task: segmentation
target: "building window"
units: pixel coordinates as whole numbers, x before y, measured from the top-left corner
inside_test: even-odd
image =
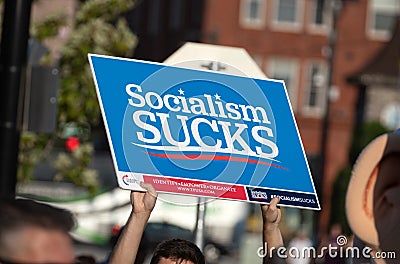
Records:
[[[311,3],[310,17],[309,30],[313,33],[321,33],[325,34],[328,33],[330,26],[331,28],[332,16],[331,5],[330,3],[325,1],[326,0],[312,0]]]
[[[266,0],[241,0],[240,17],[240,25],[246,28],[258,29],[262,29],[265,25]]]
[[[292,0],[274,0],[275,6],[273,17],[272,25],[275,30],[290,31],[298,31],[301,29],[302,21],[302,17],[304,1]]]
[[[293,111],[296,111],[297,92],[298,82],[298,64],[297,60],[288,58],[273,58],[268,61],[267,66],[266,72],[268,77],[273,79],[284,80],[285,84],[289,97],[292,107]]]
[[[322,116],[324,113],[326,101],[327,83],[327,67],[325,62],[321,61],[314,61],[309,64],[306,70],[307,70],[306,75],[306,84],[304,104],[304,114],[311,116]]]
[[[278,22],[287,23],[295,23],[297,19],[296,18],[296,12],[297,0],[280,0],[278,1],[277,12],[277,20]]]
[[[367,31],[368,35],[372,38],[377,39],[387,40],[391,35],[392,30],[396,20],[396,16],[400,14],[400,2],[397,0],[369,0],[369,16],[368,27]]]

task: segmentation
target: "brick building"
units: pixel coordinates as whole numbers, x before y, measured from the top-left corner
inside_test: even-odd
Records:
[[[339,5],[336,27],[337,31],[332,68],[329,59],[329,34],[333,24],[333,0],[207,0],[204,7],[203,30],[203,41],[207,43],[243,47],[249,52],[269,77],[285,80],[293,109],[322,204],[322,210],[320,216],[320,232],[326,232],[330,217],[330,203],[332,195],[332,187],[338,173],[348,162],[348,154],[355,122],[355,110],[359,89],[347,82],[347,78],[368,63],[390,38],[394,19],[400,12],[400,3],[395,0],[368,0],[336,1]],[[332,69],[332,79],[329,94],[330,102],[325,157],[325,168],[322,176],[318,168],[322,148],[323,126],[325,118],[330,69]]]

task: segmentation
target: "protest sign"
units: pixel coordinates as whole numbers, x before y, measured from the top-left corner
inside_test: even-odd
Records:
[[[276,196],[280,196],[282,205],[314,209],[320,208],[301,141],[284,85],[282,81],[250,78],[206,71],[180,68],[157,63],[91,54],[89,58],[117,175],[119,186],[126,189],[140,190],[138,181],[151,182],[157,191],[164,192],[264,203]]]

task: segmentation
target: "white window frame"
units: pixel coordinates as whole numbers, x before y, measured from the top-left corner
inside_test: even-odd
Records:
[[[307,28],[310,33],[316,34],[327,35],[329,32],[332,26],[332,7],[330,3],[331,2],[325,1],[325,4],[322,16],[323,22],[322,24],[316,24],[314,20],[315,20],[317,9],[317,4],[318,0],[312,0],[308,2],[310,6],[308,9],[309,12],[308,17],[308,26]]]
[[[289,57],[272,57],[267,60],[266,66],[266,73],[269,78],[278,78],[276,71],[287,70],[287,74],[289,77],[289,81],[285,85],[290,101],[293,111],[296,112],[297,108],[298,93],[299,81],[299,63],[298,59],[293,58]]]
[[[299,32],[301,31],[303,27],[304,15],[304,7],[305,1],[294,0],[296,4],[296,9],[295,13],[296,17],[294,22],[287,22],[279,21],[277,15],[278,17],[279,5],[281,0],[273,0],[273,13],[272,17],[271,26],[274,30],[281,31],[295,32]]]
[[[374,0],[368,0],[368,11],[366,27],[366,32],[367,36],[371,39],[376,40],[386,41],[391,37],[392,31],[391,29],[385,30],[379,30],[374,28],[375,20],[376,8],[374,5]],[[382,4],[379,8],[380,11],[391,15],[399,15],[400,13],[400,1],[396,0],[394,1],[395,5],[396,6],[390,6],[384,7]],[[375,0],[378,1],[382,1],[380,0]]]
[[[240,3],[240,7],[239,22],[242,27],[248,29],[261,29],[265,28],[266,22],[266,18],[267,0],[241,0]],[[250,6],[252,2],[253,1],[257,1],[259,5],[258,16],[256,19],[250,17]]]
[[[326,61],[322,60],[310,60],[306,65],[304,74],[305,78],[304,89],[304,94],[302,114],[306,116],[317,117],[322,117],[325,112],[326,98],[328,90],[328,85],[327,81],[328,75],[328,66]],[[310,105],[310,97],[312,81],[312,71],[314,66],[318,66],[320,77],[318,79],[314,79],[314,82],[319,82],[318,88],[319,90],[317,94],[316,103],[315,105]]]

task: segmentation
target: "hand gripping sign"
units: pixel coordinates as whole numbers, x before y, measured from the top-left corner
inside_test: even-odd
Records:
[[[255,79],[205,71],[179,68],[156,63],[90,54],[89,58],[117,175],[119,186],[125,189],[140,190],[138,181],[150,182],[160,192],[183,194],[264,203],[276,196],[280,197],[282,205],[314,209],[320,209],[318,200],[283,81]]]

